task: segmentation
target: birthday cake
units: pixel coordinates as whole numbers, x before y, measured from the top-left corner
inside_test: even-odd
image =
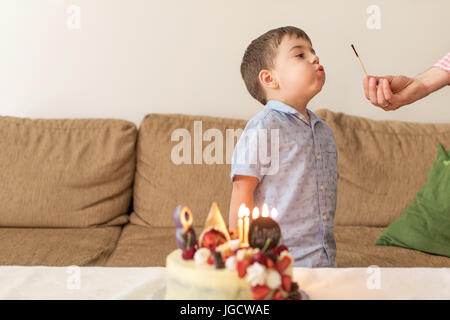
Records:
[[[174,220],[176,227],[176,240],[179,248],[171,252],[166,259],[167,281],[165,298],[171,300],[190,300],[194,299],[207,300],[215,299],[220,300],[246,300],[257,299],[294,300],[307,299],[306,295],[292,279],[293,271],[293,260],[286,247],[279,243],[281,238],[281,232],[277,223],[269,217],[262,217],[239,221],[239,239],[228,230],[216,203],[213,203],[204,227],[197,241],[193,225],[193,217],[189,207],[180,205],[174,211]]]

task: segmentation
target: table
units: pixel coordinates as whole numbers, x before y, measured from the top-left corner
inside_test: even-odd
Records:
[[[82,267],[72,266],[68,267],[24,266],[0,266],[0,299],[102,299],[163,299],[165,291],[166,271],[164,267],[121,268],[111,267]],[[294,280],[298,282],[301,289],[308,293],[311,300],[321,299],[330,300],[341,299],[345,300],[350,299],[362,300],[371,299],[418,299],[422,300],[435,299],[450,299],[450,268],[386,268],[371,267],[367,268],[294,268]]]

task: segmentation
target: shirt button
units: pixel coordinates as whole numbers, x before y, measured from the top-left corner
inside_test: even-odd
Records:
[[[324,190],[324,186],[322,184],[320,187],[321,192],[322,191]]]

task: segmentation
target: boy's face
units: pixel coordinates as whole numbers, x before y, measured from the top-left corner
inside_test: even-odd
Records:
[[[325,73],[322,66],[319,63],[319,59],[316,54],[309,41],[293,36],[285,36],[282,40],[278,48],[278,52],[274,61],[274,68],[272,71],[272,76],[275,83],[279,87],[272,87],[269,89],[278,89],[278,92],[271,92],[274,94],[273,98],[281,98],[285,101],[294,104],[292,105],[306,103],[316,95],[322,88],[325,82]]]

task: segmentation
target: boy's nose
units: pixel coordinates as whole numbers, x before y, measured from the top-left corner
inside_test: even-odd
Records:
[[[315,54],[312,58],[311,63],[316,64],[320,63],[319,62],[319,57],[316,55]]]

